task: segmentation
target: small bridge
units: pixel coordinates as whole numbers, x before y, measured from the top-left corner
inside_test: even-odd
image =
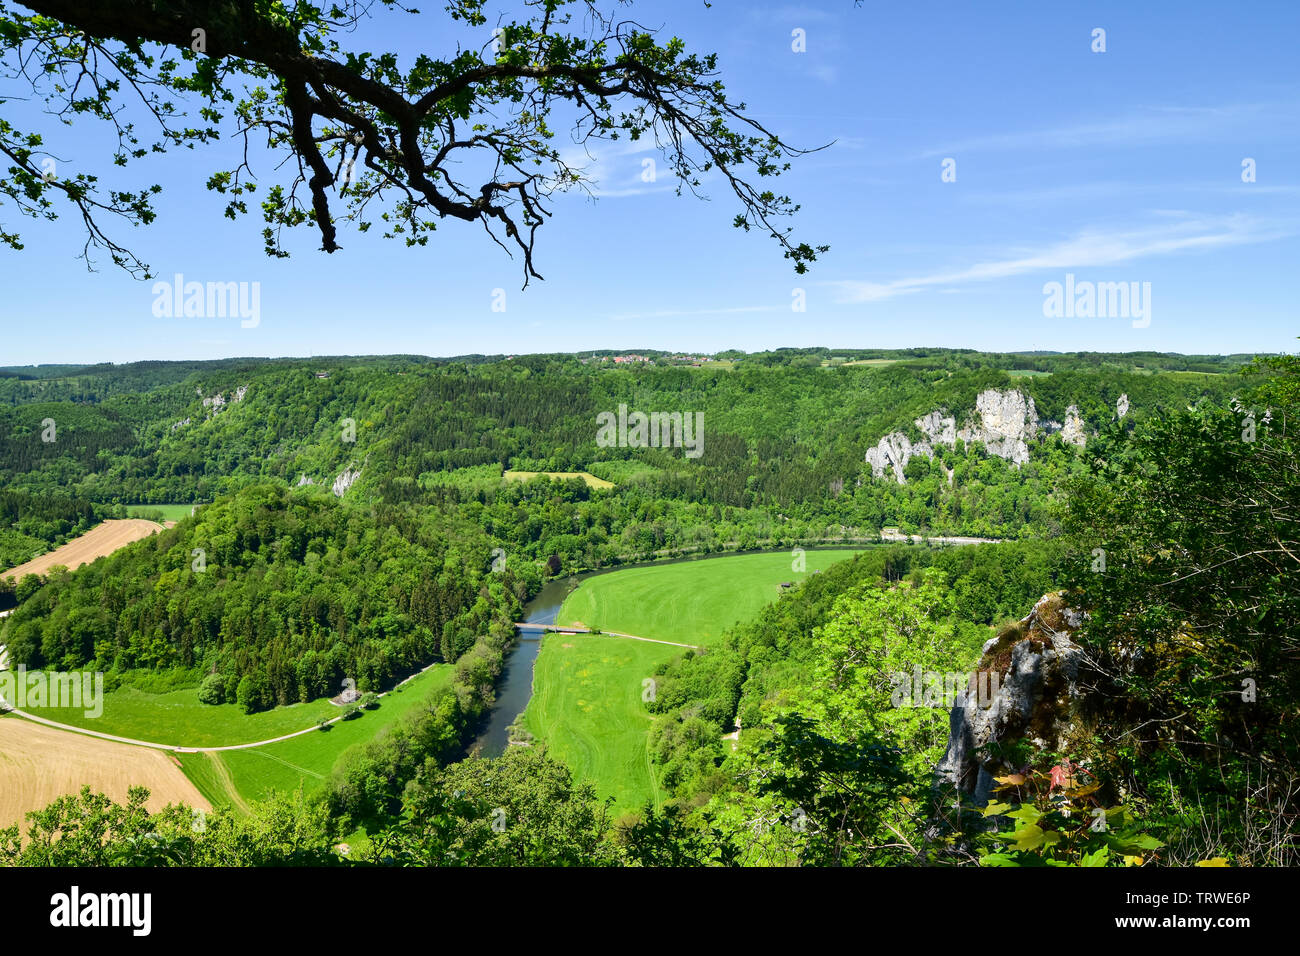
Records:
[[[599,631],[582,627],[553,625],[524,622],[515,622],[514,626],[519,629],[568,634],[587,634],[629,639],[654,643],[664,644],[697,650],[704,650],[699,646],[642,637],[635,635],[610,631]]]

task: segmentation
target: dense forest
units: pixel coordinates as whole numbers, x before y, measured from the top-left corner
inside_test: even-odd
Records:
[[[195,518],[78,571],[57,573],[19,604],[4,635],[14,659],[32,665],[74,670],[90,665],[114,675],[134,670],[183,669],[203,676],[213,702],[236,701],[249,711],[336,694],[350,677],[360,691],[378,690],[434,660],[456,661],[490,625],[512,622],[529,586],[511,570],[491,575],[488,541],[471,526],[433,513],[418,517],[394,507],[360,508],[325,495],[259,483],[203,508]]]
[[[815,351],[764,353],[693,367],[673,363],[614,368],[589,356],[527,356],[507,360],[331,359],[96,366],[58,376],[0,378],[0,479],[6,488],[49,500],[84,499],[102,504],[205,503],[262,480],[330,486],[344,472],[359,471],[350,499],[460,511],[513,551],[544,559],[556,554],[567,568],[596,566],[672,552],[872,536],[884,525],[909,532],[1007,537],[1040,536],[1054,531],[1048,503],[1080,457],[1060,440],[1042,440],[1019,469],[964,443],[912,462],[906,486],[875,481],[863,453],[892,429],[916,432],[913,420],[934,410],[968,414],[983,389],[1018,389],[1035,401],[1040,417],[1060,422],[1071,404],[1093,432],[1114,418],[1117,400],[1126,395],[1134,422],[1206,398],[1222,402],[1241,388],[1236,361],[1149,355],[994,356],[934,349],[852,361],[888,363],[849,365]],[[689,460],[676,448],[597,447],[595,415],[622,405],[648,411],[703,412],[707,455]],[[602,495],[577,482],[524,489],[498,480],[503,471],[588,471],[617,485]],[[26,534],[15,556],[28,558],[29,537],[54,545],[63,538],[54,531]]]
[[[455,674],[385,735],[343,754],[318,798],[282,794],[244,813],[219,809],[200,835],[181,811],[146,814],[138,794],[124,807],[90,793],[63,799],[34,817],[21,844],[17,829],[0,833],[0,861],[21,863],[340,864],[336,841],[361,826],[370,840],[355,865],[561,864],[1120,865],[1136,861],[1295,864],[1297,752],[1300,483],[1295,431],[1300,377],[1294,359],[1072,354],[1005,355],[921,348],[900,353],[811,350],[719,354],[701,367],[669,359],[617,369],[603,356],[329,359],[21,371],[0,378],[4,534],[51,546],[127,503],[197,502],[194,516],[78,571],[7,584],[18,604],[0,634],[16,663],[107,670],[115,682],[164,671],[250,711],[335,693],[346,676],[377,690],[433,661],[456,662]],[[972,548],[880,547],[809,578],[705,652],[685,652],[659,669],[650,753],[670,800],[620,818],[539,746],[465,760],[465,744],[491,701],[521,604],[551,575],[686,552],[878,539],[882,527],[1009,539]],[[952,732],[948,708],[897,706],[889,676],[900,671],[1005,672],[1014,654],[1040,653],[1043,642],[1021,620],[1054,592],[1082,613],[1070,632],[1085,658],[1076,733],[1063,753],[1023,747],[987,758],[1005,771],[987,805],[935,780]],[[1047,420],[1076,405],[1088,439],[1080,446],[1044,435],[1019,467],[970,441],[909,464],[906,483],[873,476],[865,450],[934,409],[960,417],[987,389],[1020,389]],[[616,407],[704,412],[706,454],[696,461],[671,448],[597,447],[595,416]],[[585,472],[614,484],[597,488],[580,478],[505,481],[505,470]],[[100,838],[91,846],[72,822],[90,817]],[[738,720],[745,730],[734,750],[721,737]],[[41,442],[42,420],[54,419],[59,439]],[[1088,828],[1098,810],[1111,826]]]

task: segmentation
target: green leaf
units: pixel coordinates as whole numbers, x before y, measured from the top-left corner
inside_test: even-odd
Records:
[[[1017,849],[1023,851],[1033,850],[1043,845],[1046,835],[1043,829],[1037,825],[1031,824],[1017,831],[1015,835]]]
[[[1080,862],[1080,867],[1105,867],[1109,859],[1109,850],[1106,846],[1102,846],[1091,853],[1084,855]]]
[[[1021,805],[1013,811],[1004,815],[1028,825],[1036,824],[1044,816],[1043,812],[1030,805]]]

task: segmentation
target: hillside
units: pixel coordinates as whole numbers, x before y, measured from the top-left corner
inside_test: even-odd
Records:
[[[1004,468],[996,436],[936,446],[928,461],[880,452],[900,435],[921,442],[917,421],[934,414],[967,415],[990,390],[1023,396],[1043,422],[1070,423],[1065,438],[1087,436],[1114,419],[1121,396],[1133,421],[1205,398],[1222,400],[1241,387],[1234,360],[1137,355],[998,356],[933,349],[855,359],[850,352],[740,355],[719,367],[658,364],[627,368],[573,356],[531,356],[505,360],[341,359],[164,363],[86,369],[55,377],[0,379],[0,478],[8,491],[69,504],[203,503],[263,479],[326,488],[368,501],[458,508],[496,534],[510,550],[587,567],[668,550],[842,535],[841,525],[869,536],[883,525],[911,531],[1001,537],[1043,533],[1051,527],[1044,503],[1077,461],[1069,443],[1044,440],[1011,456],[1022,468]],[[595,416],[623,405],[648,413],[701,413],[706,453],[691,459],[675,448],[600,447]],[[522,472],[586,472],[619,486],[607,497],[566,486],[541,529],[520,517],[536,489],[483,486],[483,469]],[[15,531],[55,545],[60,529],[32,529],[30,502],[1,513],[0,544]],[[911,465],[910,487],[882,488],[875,481],[886,461],[899,477]],[[21,538],[14,555],[30,560],[32,542]],[[644,502],[661,501],[651,519]]]

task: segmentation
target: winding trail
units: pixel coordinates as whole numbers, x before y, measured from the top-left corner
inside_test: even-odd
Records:
[[[254,748],[291,739],[306,734],[319,731],[319,724],[306,729],[266,740],[242,744],[213,747],[190,747],[146,741],[98,732],[53,721],[10,706],[0,697],[0,712],[10,713],[42,725],[61,730],[110,741],[177,753],[213,753]],[[327,723],[330,724],[343,719],[342,715],[330,719]]]
[[[252,809],[238,792],[228,766],[218,754],[209,753],[205,755],[205,759],[213,766],[218,782],[236,807],[243,813],[249,813]]]

